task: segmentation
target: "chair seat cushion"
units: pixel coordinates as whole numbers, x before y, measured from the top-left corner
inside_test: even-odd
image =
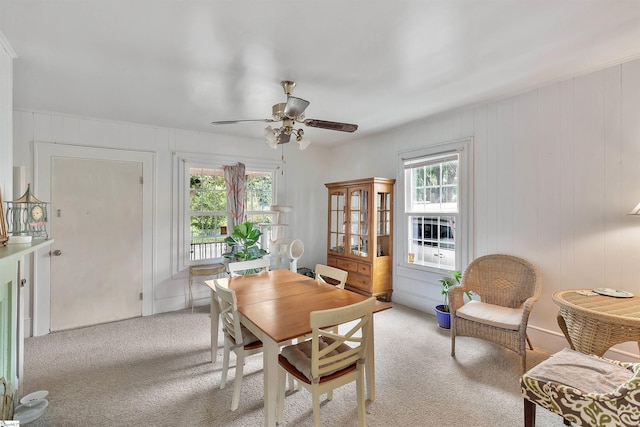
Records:
[[[505,307],[474,300],[465,304],[454,313],[458,317],[470,320],[504,329],[514,330],[518,330],[522,321],[523,309]]]
[[[292,365],[310,381],[313,379],[311,373],[312,340],[308,340],[300,343],[284,347],[281,351],[281,355]],[[352,349],[350,347],[343,343],[326,356],[333,356]],[[334,342],[333,338],[321,337],[319,346],[321,350]],[[325,373],[324,376],[332,375],[335,371]]]
[[[575,388],[585,393],[593,393],[602,394],[611,393],[627,382],[634,376],[634,372],[621,366],[609,362],[603,359],[568,349],[564,349],[525,373],[526,377],[541,383],[546,383],[551,381]]]
[[[617,427],[636,427],[640,425],[640,364],[624,363],[605,359],[567,349],[557,353],[525,373],[520,380],[522,394],[526,401],[533,403],[561,416],[575,425]]]
[[[242,336],[242,342],[245,347],[251,344],[255,343],[260,342],[259,338],[258,338],[248,329],[242,325],[241,324]]]

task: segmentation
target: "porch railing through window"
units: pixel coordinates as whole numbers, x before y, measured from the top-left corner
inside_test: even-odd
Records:
[[[223,253],[227,252],[227,248],[226,244],[222,241],[208,241],[210,242],[190,243],[190,260],[195,261],[205,259],[218,258],[222,258]]]

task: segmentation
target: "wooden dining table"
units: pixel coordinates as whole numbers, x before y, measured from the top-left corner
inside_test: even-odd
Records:
[[[264,402],[265,426],[276,426],[276,419],[279,345],[311,333],[310,314],[313,311],[338,308],[362,301],[369,297],[348,290],[340,289],[316,279],[283,269],[248,275],[204,281],[211,290],[211,352],[212,362],[216,361],[218,336],[219,308],[215,294],[215,280],[219,284],[235,291],[242,324],[254,333],[263,343]],[[367,398],[372,402],[375,398],[375,379],[373,322],[371,322],[371,338],[365,365]],[[393,307],[389,303],[377,301],[373,312],[379,312]]]

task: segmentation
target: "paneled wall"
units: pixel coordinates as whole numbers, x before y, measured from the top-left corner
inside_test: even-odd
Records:
[[[475,212],[474,235],[475,257],[491,253],[508,253],[524,257],[537,265],[543,275],[543,293],[532,314],[533,338],[538,338],[538,345],[553,350],[564,345],[556,321],[557,307],[550,297],[556,290],[570,288],[616,287],[640,294],[640,217],[626,215],[640,200],[640,59],[508,98],[424,119],[403,127],[334,150],[335,166],[332,170],[332,180],[348,179],[346,171],[357,170],[359,175],[397,176],[397,152],[473,135],[475,147],[474,208]],[[439,274],[422,273],[416,281],[415,275],[395,267],[393,300],[429,312],[440,299]],[[376,153],[374,160],[358,155],[365,149]],[[625,349],[637,355],[637,346],[621,346]],[[401,237],[398,237],[396,254],[400,254]]]
[[[326,258],[326,190],[323,184],[328,180],[328,170],[322,166],[327,163],[329,151],[313,144],[304,151],[299,151],[296,144],[288,144],[276,150],[270,149],[262,138],[262,130],[259,126],[256,131],[257,139],[244,139],[212,134],[46,112],[14,110],[14,152],[13,157],[15,165],[26,166],[26,176],[29,181],[34,178],[33,161],[33,141],[55,143],[84,147],[94,147],[153,152],[156,160],[154,205],[153,246],[154,253],[153,284],[153,313],[163,312],[185,308],[188,300],[187,270],[172,273],[175,262],[172,256],[172,246],[176,243],[172,236],[173,224],[176,219],[171,213],[175,195],[173,183],[172,152],[194,153],[194,157],[219,155],[246,162],[250,159],[269,159],[284,167],[284,173],[277,176],[278,203],[294,206],[294,211],[289,216],[289,237],[301,239],[305,245],[305,252],[298,266],[312,266]],[[25,306],[28,307],[26,330],[30,331],[33,314],[33,308],[30,300],[36,286],[47,285],[42,282],[47,280],[46,274],[35,275],[39,283],[33,284],[34,276],[29,277]],[[207,298],[210,292],[202,285],[195,289],[195,298]],[[110,266],[97,266],[96,274],[100,274],[99,269]],[[86,238],[92,238],[91,231],[87,230]],[[38,260],[42,264],[48,260]]]
[[[280,203],[295,206],[291,234],[305,241],[305,254],[300,266],[310,266],[325,260],[326,204],[325,182],[372,176],[397,177],[397,152],[473,135],[475,147],[474,173],[474,256],[498,252],[519,255],[535,263],[543,274],[543,293],[531,316],[531,336],[536,346],[552,351],[566,345],[555,321],[557,310],[550,297],[555,290],[570,288],[616,287],[640,294],[640,218],[625,215],[640,199],[640,178],[637,172],[640,164],[640,61],[633,61],[507,98],[423,119],[397,129],[328,150],[313,145],[304,152],[285,146],[285,175],[279,184]],[[267,149],[261,139],[243,140],[217,135],[33,111],[14,111],[14,164],[27,166],[27,177],[32,176],[32,140],[150,151],[157,157],[156,196],[154,308],[155,312],[184,307],[186,279],[171,275],[171,152],[182,151],[280,159],[282,152]],[[440,301],[439,273],[411,274],[395,265],[393,301],[432,313],[432,307]],[[620,351],[637,354],[637,347],[622,345]],[[396,232],[396,248],[402,239]]]
[[[3,200],[13,200],[13,189],[12,184],[13,180],[12,157],[13,150],[12,139],[12,123],[13,98],[12,94],[13,86],[13,60],[16,55],[0,31],[0,191]]]

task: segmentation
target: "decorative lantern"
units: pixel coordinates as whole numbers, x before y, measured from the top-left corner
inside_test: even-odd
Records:
[[[18,240],[25,243],[31,242],[31,238],[48,238],[46,227],[48,217],[47,214],[47,203],[37,199],[31,192],[29,183],[26,192],[18,199],[13,201],[7,202],[7,211],[6,215],[8,230],[11,235],[10,240]]]

